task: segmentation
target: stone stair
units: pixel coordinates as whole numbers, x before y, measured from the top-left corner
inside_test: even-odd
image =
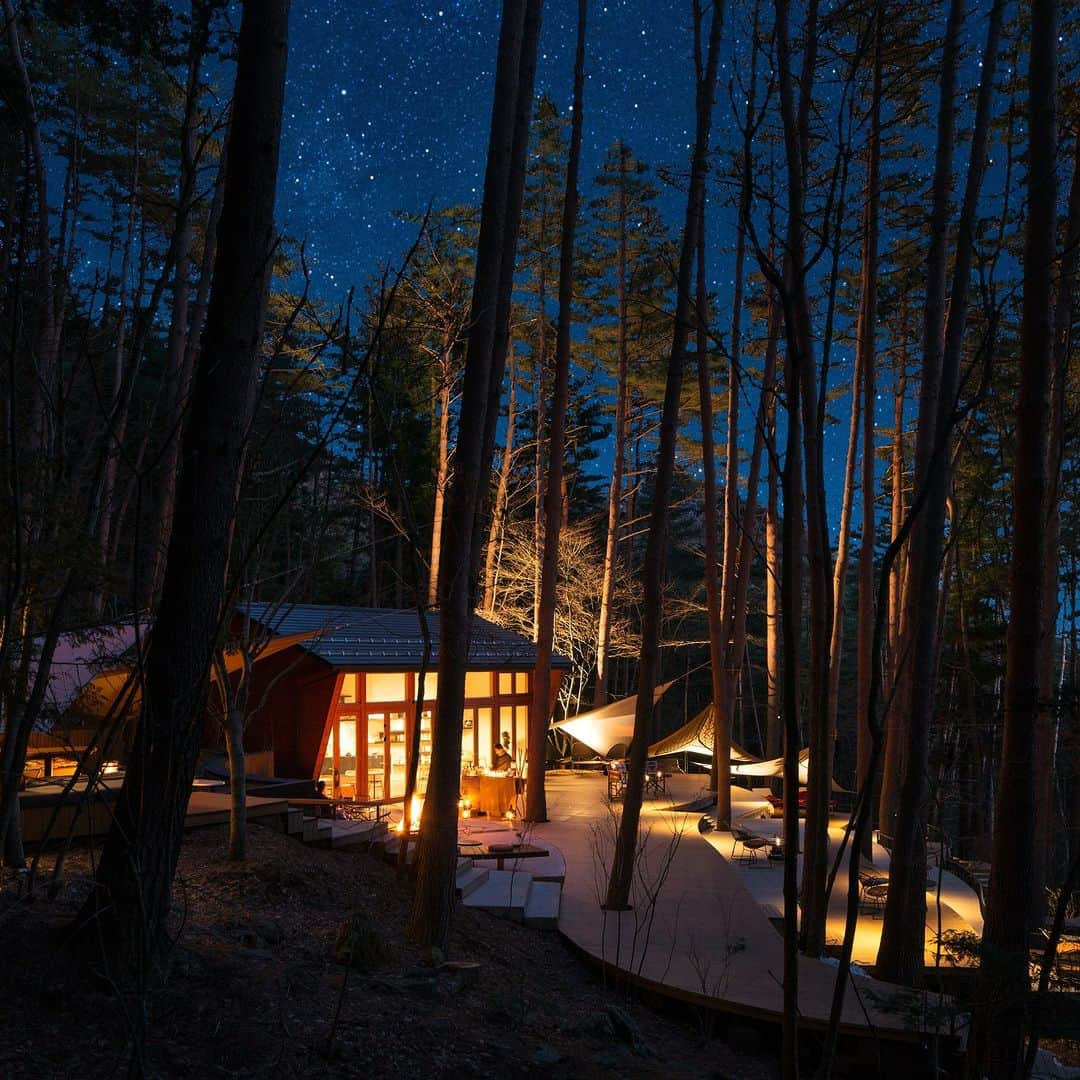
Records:
[[[555,929],[558,923],[562,886],[560,881],[538,880],[525,870],[492,870],[474,864],[467,857],[458,860],[456,886],[458,895],[463,905],[539,929]]]
[[[286,834],[295,838],[306,844],[327,848],[341,848],[367,846],[383,841],[387,833],[386,821],[335,819],[314,816],[303,807],[290,807],[284,819],[284,827]]]

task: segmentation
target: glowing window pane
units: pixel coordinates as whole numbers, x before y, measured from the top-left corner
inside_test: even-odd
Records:
[[[339,703],[355,703],[357,700],[357,675],[354,673],[348,673],[343,676],[343,681],[339,696]]]
[[[404,701],[406,697],[406,678],[404,673],[396,673],[368,672],[366,676],[365,694],[367,702],[389,702]]]
[[[466,699],[490,698],[492,694],[492,672],[466,672],[465,695]]]

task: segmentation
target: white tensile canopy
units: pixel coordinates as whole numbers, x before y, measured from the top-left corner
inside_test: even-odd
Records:
[[[584,713],[554,723],[552,727],[567,733],[604,758],[608,756],[615,747],[628,745],[633,736],[637,702],[637,694]],[[653,695],[654,706],[675,681],[670,681],[655,688]]]

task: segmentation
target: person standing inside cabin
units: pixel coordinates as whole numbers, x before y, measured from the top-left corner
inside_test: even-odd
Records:
[[[492,759],[492,770],[496,772],[508,772],[513,763],[512,759],[500,742],[494,747]]]

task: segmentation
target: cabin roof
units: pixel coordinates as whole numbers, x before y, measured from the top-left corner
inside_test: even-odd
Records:
[[[313,637],[300,643],[300,647],[333,667],[344,670],[416,670],[421,665],[424,643],[417,610],[305,604],[281,605],[254,603],[246,607],[252,619],[277,635],[313,633]],[[530,670],[536,667],[536,646],[530,639],[474,615],[467,666],[474,670]],[[439,619],[437,610],[424,613],[431,642],[430,667],[437,665],[439,652]],[[572,665],[567,658],[553,652],[551,665],[554,670],[566,670]]]

